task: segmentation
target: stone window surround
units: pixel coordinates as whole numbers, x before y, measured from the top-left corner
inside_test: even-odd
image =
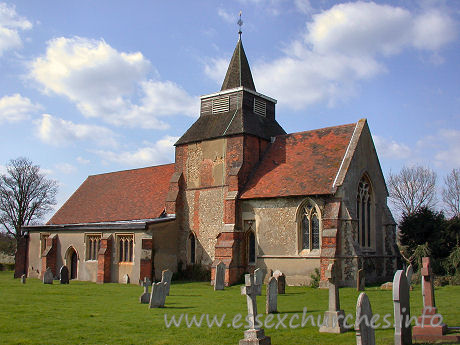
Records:
[[[321,253],[322,237],[323,224],[322,219],[322,213],[320,205],[316,201],[311,198],[307,197],[300,203],[297,209],[296,215],[297,231],[297,240],[298,256],[307,257],[319,257]],[[304,213],[304,210],[307,204],[311,205],[315,208],[315,212],[318,218],[319,224],[319,248],[315,249],[302,249],[302,217]],[[310,237],[311,235],[311,228],[310,230]],[[310,245],[311,248],[311,242]]]
[[[40,249],[38,255],[39,253],[39,258],[41,257],[43,252],[46,248],[46,240],[50,235],[50,233],[48,232],[46,233],[40,233]]]
[[[356,225],[357,233],[356,231],[357,236],[356,240],[360,247],[363,252],[375,252],[375,213],[376,204],[375,200],[374,189],[371,180],[366,172],[364,172],[359,180],[356,188],[357,196],[355,206],[355,217]],[[364,179],[368,185],[367,194],[367,200],[366,205],[369,201],[369,208],[366,207],[365,211],[367,218],[369,222],[365,228],[363,229],[361,224],[362,216],[360,217],[362,210],[357,209],[358,205],[362,206],[361,205],[360,196],[360,185]],[[364,229],[365,233],[365,246],[362,245],[362,232]],[[370,245],[368,245],[368,235],[370,238]]]
[[[85,233],[84,235],[85,251],[85,261],[97,261],[98,252],[100,248],[100,241],[102,237],[102,233]],[[98,237],[99,241],[97,241],[98,245],[98,250],[97,248],[96,252],[94,256],[94,250],[92,245],[91,241],[97,240]],[[91,254],[90,250],[93,250]]]
[[[135,242],[135,238],[134,233],[115,233],[116,242],[115,249],[115,259],[118,264],[125,265],[133,265],[134,263],[135,257],[134,250]],[[132,246],[127,248],[129,249],[127,250],[131,250],[131,261],[120,261],[120,240],[125,238],[132,241],[131,242]],[[129,258],[129,252],[128,254],[128,260]]]
[[[244,232],[245,246],[246,260],[249,265],[255,265],[257,261],[258,257],[258,248],[256,230],[256,222],[252,213],[249,217],[247,215],[243,215],[243,228]],[[249,244],[249,238],[250,232],[252,232],[254,236],[255,243],[253,244],[255,245],[254,252],[255,261],[251,262],[249,259],[249,249],[250,251]]]

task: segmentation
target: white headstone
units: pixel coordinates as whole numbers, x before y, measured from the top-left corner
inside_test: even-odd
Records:
[[[45,272],[43,276],[43,283],[46,284],[53,284],[53,278],[54,278],[52,270],[48,267]]]
[[[356,345],[375,345],[375,331],[371,324],[371,322],[373,315],[369,299],[366,293],[361,293],[358,298],[356,308],[355,330],[356,332]]]
[[[319,330],[320,332],[331,333],[341,333],[345,332],[345,328],[343,324],[343,321],[345,317],[344,311],[340,309],[339,288],[337,284],[337,275],[336,268],[335,264],[329,264],[326,273],[326,278],[328,279],[329,289],[329,306],[328,310],[324,314],[323,324]]]
[[[125,284],[129,284],[130,282],[130,278],[128,274],[125,274],[122,279],[122,283]]]
[[[254,283],[256,287],[258,296],[259,295],[261,295],[262,288],[264,277],[264,273],[262,269],[260,268],[258,268],[254,270]]]
[[[152,292],[151,292],[149,308],[155,308],[164,307],[166,297],[166,293],[165,288],[167,283],[160,282],[158,283],[153,283],[152,286]]]
[[[268,314],[277,312],[277,301],[278,289],[278,285],[277,281],[275,277],[270,277],[270,278],[266,287],[266,313]]]
[[[166,295],[169,296],[170,287],[173,274],[171,270],[167,269],[162,271],[162,277],[161,282],[166,283],[167,283],[166,288]]]
[[[26,275],[24,274],[22,274],[21,278],[21,282],[22,284],[26,284]]]
[[[405,345],[412,344],[412,333],[411,326],[409,322],[410,318],[410,310],[409,287],[406,276],[403,270],[398,270],[395,274],[393,282],[393,293],[394,315],[395,328],[394,343],[396,345]],[[407,327],[405,323],[409,323]]]
[[[225,282],[225,275],[226,267],[224,263],[220,261],[217,265],[216,268],[215,273],[215,277],[214,290],[224,290]]]

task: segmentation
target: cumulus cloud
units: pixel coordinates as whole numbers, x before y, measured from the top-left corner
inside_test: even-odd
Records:
[[[56,163],[55,166],[56,170],[64,174],[70,174],[76,172],[76,167],[68,163]]]
[[[104,127],[95,125],[77,124],[70,121],[54,117],[48,114],[43,114],[41,119],[36,122],[36,134],[41,141],[54,146],[67,145],[79,141],[88,141],[93,142],[101,146],[117,146],[116,134],[109,129]]]
[[[174,155],[174,144],[178,139],[178,137],[167,136],[154,143],[144,142],[144,146],[132,151],[123,151],[119,152],[104,150],[100,150],[94,151],[100,158],[108,162],[114,162],[126,166],[140,166],[162,164],[172,162]]]
[[[458,168],[460,165],[460,130],[452,129],[439,129],[435,134],[427,136],[418,141],[417,144],[418,149],[426,154],[427,153],[433,152],[434,162],[438,167],[451,168]]]
[[[21,96],[20,94],[13,94],[13,95],[0,98],[0,124],[3,122],[7,122],[11,123],[26,120],[31,118],[31,115],[39,111],[42,107],[37,104],[33,104],[29,98]]]
[[[355,95],[359,90],[359,83],[386,71],[385,58],[400,53],[405,49],[415,49],[429,54],[435,58],[426,60],[438,63],[443,62],[438,50],[455,39],[457,32],[457,25],[451,17],[440,9],[424,8],[416,13],[401,7],[359,1],[339,4],[313,15],[310,21],[306,23],[305,30],[298,38],[287,45],[279,58],[272,61],[264,61],[254,64],[253,71],[257,89],[278,99],[280,106],[286,106],[295,109],[302,109],[311,104],[321,102],[331,105]],[[223,79],[222,67],[223,60],[215,59],[205,66],[205,74],[221,83]],[[307,11],[308,3],[304,2]]]
[[[225,77],[225,76],[230,60],[223,58],[219,58],[221,59],[210,59],[208,63],[204,66],[204,71],[206,75],[217,83],[222,83]]]
[[[409,146],[403,143],[399,143],[394,140],[387,139],[381,136],[373,135],[373,139],[379,156],[382,157],[392,159],[406,159],[410,157],[412,153],[412,151]]]
[[[150,62],[139,52],[131,53],[120,52],[113,48],[103,40],[96,40],[78,37],[69,38],[61,37],[48,41],[45,55],[37,58],[30,63],[30,77],[39,83],[43,88],[44,92],[65,96],[77,105],[82,114],[88,117],[98,117],[109,123],[120,126],[163,129],[169,126],[161,117],[178,114],[183,115],[194,116],[198,115],[198,102],[181,87],[170,81],[149,80],[148,76],[152,69]]]
[[[27,30],[32,28],[32,24],[26,18],[19,16],[16,12],[15,6],[4,3],[0,3],[0,57],[5,51],[18,48],[22,46],[22,39],[20,38],[19,31],[22,30]]]
[[[217,14],[218,12],[218,16],[222,18],[225,22],[230,23],[236,23],[237,20],[236,19],[237,17],[236,16],[229,13],[224,9],[223,8],[219,8]]]
[[[85,165],[90,163],[90,160],[84,158],[80,156],[76,158],[77,162],[80,164],[81,164]]]

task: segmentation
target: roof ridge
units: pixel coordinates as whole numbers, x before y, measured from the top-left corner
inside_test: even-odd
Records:
[[[284,136],[288,136],[292,135],[301,134],[323,130],[335,128],[345,127],[350,126],[357,126],[355,125],[359,122],[354,122],[356,123],[351,123],[334,126],[332,126],[320,128],[304,131],[298,132],[288,133],[276,136],[276,138]]]
[[[148,169],[159,167],[162,167],[170,165],[175,165],[175,163],[167,163],[163,164],[157,165],[143,167],[139,168],[134,168],[121,170],[108,172],[96,174],[88,175],[88,177],[105,175],[112,174],[120,173],[124,172],[133,171],[139,170]]]

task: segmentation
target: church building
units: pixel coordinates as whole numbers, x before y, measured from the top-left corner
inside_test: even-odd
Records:
[[[45,225],[24,227],[28,234],[28,242],[24,249],[26,274],[31,277],[41,277],[49,266],[57,277],[61,265],[67,266],[73,279],[102,283],[121,282],[126,274],[133,283],[145,277],[160,279],[162,270],[169,268],[174,272],[197,265],[211,271],[211,283],[216,265],[221,261],[226,265],[226,284],[239,283],[243,274],[261,267],[266,273],[277,270],[284,272],[288,285],[308,285],[315,268],[319,270],[323,287],[326,281],[325,271],[329,263],[335,262],[339,270],[340,286],[352,286],[356,284],[358,270],[363,268],[367,282],[390,281],[397,267],[398,252],[395,235],[395,223],[387,204],[388,193],[366,118],[353,123],[287,134],[276,119],[276,100],[257,92],[240,36],[220,91],[201,97],[200,116],[175,144],[175,163],[90,176]]]

